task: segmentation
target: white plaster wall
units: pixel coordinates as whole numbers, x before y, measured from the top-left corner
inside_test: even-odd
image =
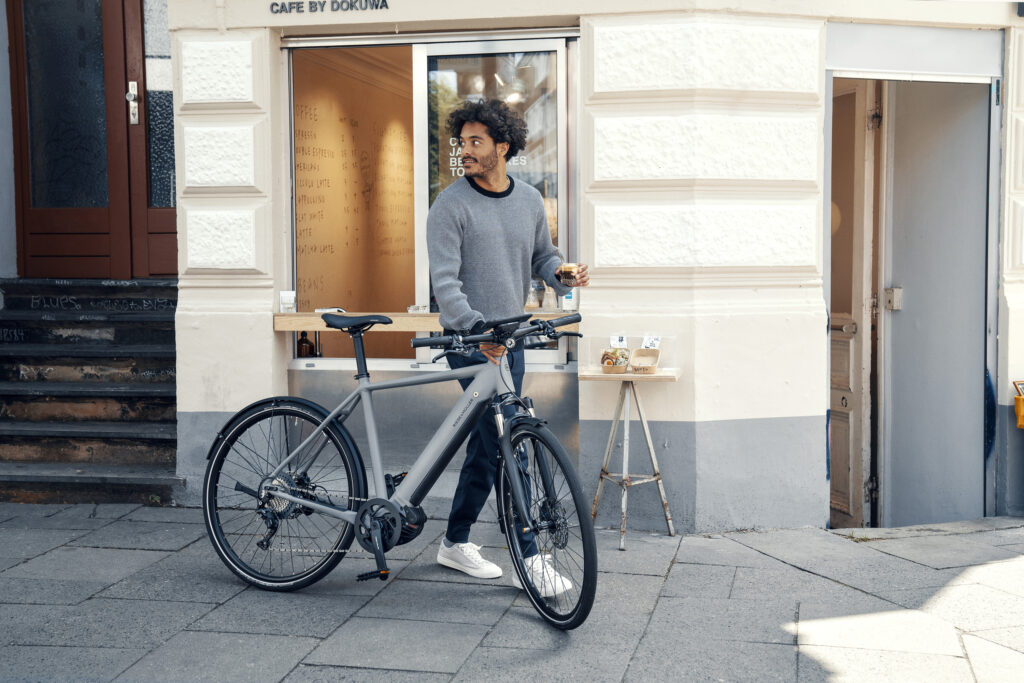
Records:
[[[13,131],[10,74],[8,29],[6,15],[0,21],[0,278],[17,277],[17,246],[13,144]]]
[[[695,527],[701,529],[767,525],[821,525],[827,520],[828,484],[825,478],[826,332],[822,276],[823,81],[824,22],[678,13],[584,18],[581,29],[582,150],[583,207],[581,243],[585,261],[593,265],[593,285],[581,300],[586,338],[580,344],[581,364],[594,363],[609,334],[662,334],[664,365],[682,369],[679,383],[641,387],[649,420],[695,422],[697,478]],[[616,388],[594,381],[580,386],[580,419],[609,419]],[[711,435],[734,420],[747,421],[726,460]],[[802,429],[801,448],[777,452],[791,429]],[[766,478],[757,463],[767,456],[776,474]]]
[[[681,11],[719,13],[739,14],[826,18],[847,21],[861,20],[876,23],[897,23],[912,22],[946,26],[999,27],[1007,25],[1024,25],[1016,18],[1014,2],[895,2],[891,0],[743,0],[742,4],[734,0],[645,0],[641,3],[626,3],[619,0],[522,0],[512,3],[502,0],[388,0],[388,10],[312,13],[272,14],[266,0],[170,0],[169,21],[171,28],[211,28],[284,27],[298,35],[339,33],[339,26],[352,33],[391,33],[403,31],[563,26],[574,25],[580,16],[619,15]]]
[[[275,185],[274,170],[287,167],[284,139],[270,112],[278,101],[270,95],[283,80],[283,63],[271,32],[265,31],[174,31],[172,36],[176,113],[178,187],[179,299],[176,319],[179,415],[233,412],[257,398],[283,393],[286,382],[287,343],[272,329],[280,278],[288,276],[277,267],[274,226],[290,204],[287,192],[287,171]],[[186,469],[190,455],[178,453]],[[178,426],[189,430],[189,419],[182,419]]]

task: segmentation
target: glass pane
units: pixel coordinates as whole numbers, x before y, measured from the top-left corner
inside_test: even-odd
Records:
[[[479,55],[441,56],[428,58],[428,78],[430,165],[430,205],[442,190],[463,174],[457,138],[451,138],[445,129],[448,114],[465,99],[502,99],[523,116],[529,131],[526,149],[509,161],[508,170],[511,175],[536,187],[545,199],[553,240],[557,245],[557,181],[558,177],[556,55],[554,51]]]
[[[438,194],[463,174],[458,139],[450,136],[445,127],[449,113],[465,100],[501,99],[521,114],[528,127],[527,147],[508,162],[507,172],[517,180],[534,186],[544,199],[552,242],[558,246],[558,169],[557,60],[555,51],[428,57],[429,201],[432,205]],[[527,308],[542,307],[557,308],[557,300],[545,300],[544,282],[536,278],[533,284],[533,291],[527,301]]]
[[[144,38],[145,42],[147,131],[149,162],[149,205],[153,207],[174,207],[176,200],[175,183],[172,75],[169,31],[167,21],[167,0],[144,0]]]
[[[25,0],[23,7],[25,33],[32,206],[37,208],[107,207],[107,150],[101,0]]]
[[[407,46],[295,50],[292,58],[297,305],[300,312],[337,306],[354,313],[402,313],[415,302],[414,195],[412,48]],[[378,328],[364,339],[368,358],[414,358],[410,333],[383,332]],[[353,357],[351,339],[344,334],[321,334],[324,357]]]

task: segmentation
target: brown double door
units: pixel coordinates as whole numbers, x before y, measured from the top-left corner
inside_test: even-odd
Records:
[[[173,133],[169,86],[166,93],[151,93],[146,85],[147,62],[158,64],[160,73],[170,74],[169,65],[147,58],[146,38],[159,33],[144,30],[144,0],[7,0],[11,56],[18,227],[18,271],[22,277],[103,278],[124,279],[175,275],[177,268],[173,174]],[[147,107],[150,93],[166,121],[154,121]],[[171,152],[154,144],[169,131]],[[151,172],[151,159],[163,165],[159,178]],[[145,0],[147,14],[152,14],[149,0]]]

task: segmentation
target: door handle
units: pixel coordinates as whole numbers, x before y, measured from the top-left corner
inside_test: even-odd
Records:
[[[138,85],[138,81],[128,81],[128,90],[125,96],[129,107],[129,125],[139,125]]]
[[[849,334],[856,334],[858,328],[856,322],[848,322],[844,323],[834,323],[830,324],[830,329],[833,331],[838,331]]]

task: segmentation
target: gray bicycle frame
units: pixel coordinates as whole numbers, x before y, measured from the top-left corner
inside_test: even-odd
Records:
[[[369,377],[358,377],[358,387],[338,405],[318,427],[283,460],[267,478],[272,480],[335,419],[343,423],[362,400],[373,476],[374,491],[378,497],[387,498],[372,397],[373,392],[469,378],[474,378],[419,455],[412,467],[389,499],[400,507],[418,505],[433,486],[477,420],[496,395],[514,392],[514,385],[508,363],[509,354],[503,354],[498,364],[489,362],[420,376],[371,383]],[[353,524],[357,522],[357,511],[341,510],[275,489],[273,495]]]

